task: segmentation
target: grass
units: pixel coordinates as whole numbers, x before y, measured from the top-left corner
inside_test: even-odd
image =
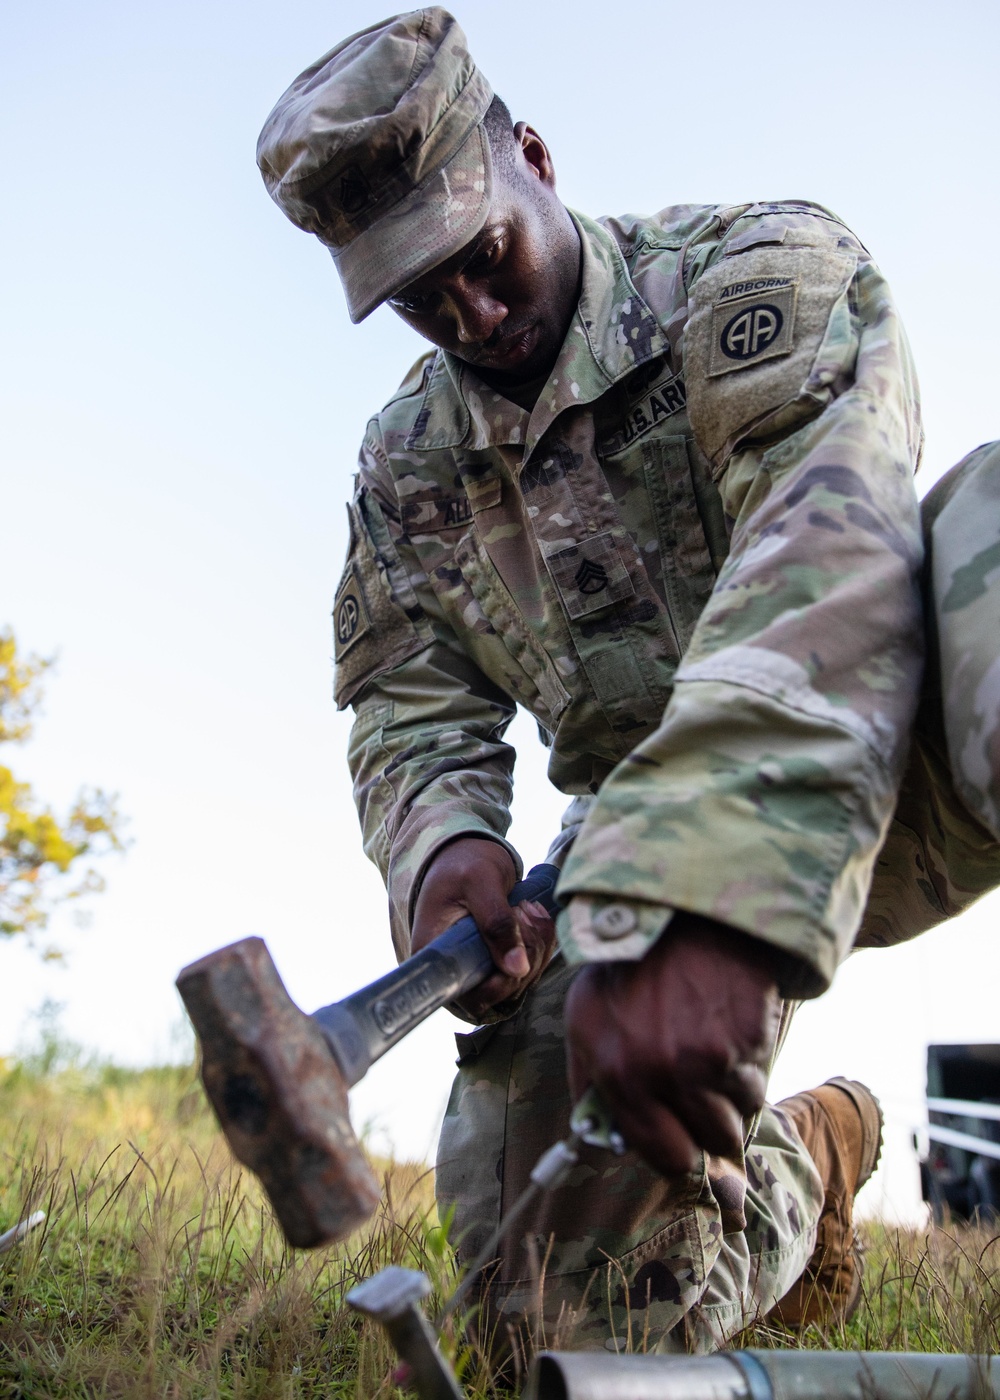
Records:
[[[373,1222],[342,1248],[294,1255],[285,1250],[252,1179],[233,1166],[190,1069],[126,1071],[108,1067],[55,1067],[50,1059],[0,1067],[0,1230],[38,1208],[47,1212],[46,1225],[0,1259],[0,1395],[6,1400],[61,1400],[66,1397],[190,1400],[305,1400],[316,1397],[386,1400],[398,1393],[391,1379],[395,1361],[381,1332],[345,1307],[342,1296],[353,1284],[389,1262],[425,1269],[441,1295],[453,1285],[453,1263],[433,1208],[432,1183],[424,1167],[385,1163],[385,1202]],[[866,1299],[854,1320],[840,1334],[810,1330],[799,1341],[759,1326],[734,1344],[1000,1352],[1000,1240],[983,1226],[907,1232],[869,1225]],[[452,1335],[446,1341],[472,1400],[489,1400],[504,1393],[482,1357]]]

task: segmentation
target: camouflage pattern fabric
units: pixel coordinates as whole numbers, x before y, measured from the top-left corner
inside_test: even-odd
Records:
[[[950,470],[925,497],[921,507],[926,556],[924,571],[927,663],[908,763],[888,837],[878,856],[872,889],[855,947],[886,946],[908,939],[959,913],[997,885],[1000,874],[1000,820],[996,803],[1000,785],[1000,752],[997,747],[1000,656],[1000,571],[1000,443],[979,448]]]
[[[439,351],[425,356],[367,430],[351,517],[351,552],[334,604],[337,704],[355,707],[350,757],[366,850],[386,878],[395,950],[407,957],[412,909],[424,869],[445,842],[464,833],[506,842],[514,754],[503,734],[519,703],[532,713],[551,748],[550,779],[573,800],[554,848],[563,864],[562,960],[508,1022],[474,1033],[442,1133],[439,1193],[453,1203],[467,1258],[513,1194],[566,1115],[560,1000],[568,962],[641,957],[679,908],[701,912],[767,941],[787,955],[786,997],[818,995],[855,942],[894,943],[957,912],[1000,878],[1000,846],[982,821],[989,685],[958,727],[971,764],[960,795],[948,767],[936,652],[923,685],[923,532],[912,481],[922,443],[912,365],[886,284],[862,247],[833,216],[813,205],[670,209],[652,219],[577,220],[584,255],[581,300],[557,364],[530,414],[485,386],[469,367]],[[807,1261],[822,1189],[792,1126],[769,1109],[755,1126],[746,1164],[707,1163],[689,1180],[664,1184],[635,1161],[586,1160],[564,1195],[541,1207],[526,1250],[515,1240],[502,1255],[489,1314],[552,1344],[648,1334],[657,1345],[709,1347],[787,1290]],[[929,502],[924,524],[954,573],[963,560],[962,492],[953,490],[954,514]],[[976,588],[944,589],[937,610],[955,646]],[[992,537],[985,540],[981,584],[989,589]],[[982,677],[993,661],[972,647]]]
[[[423,869],[443,843],[462,832],[505,839],[513,755],[502,736],[517,703],[529,708],[551,740],[550,778],[569,795],[594,798],[565,864],[560,893],[573,899],[558,928],[568,959],[639,958],[680,907],[707,914],[770,942],[788,954],[787,996],[817,995],[854,942],[900,783],[919,692],[923,644],[918,583],[923,549],[912,478],[921,438],[910,358],[885,283],[861,246],[837,220],[816,206],[784,204],[669,210],[653,219],[578,221],[583,249],[582,298],[557,364],[530,414],[485,386],[469,367],[438,351],[423,358],[366,434],[352,519],[353,552],[334,606],[338,702],[357,709],[350,756],[367,849],[387,879],[395,948],[405,957],[411,910]]]
[[[566,1186],[543,1199],[526,1225],[503,1243],[482,1295],[481,1333],[498,1351],[510,1346],[523,1354],[542,1345],[708,1351],[715,1348],[753,1317],[764,1314],[798,1279],[813,1249],[824,1194],[821,1181],[792,1123],[778,1108],[766,1108],[748,1145],[745,1172],[705,1158],[692,1175],[666,1182],[631,1153],[621,1158],[587,1147]],[[441,1134],[436,1179],[441,1212],[454,1209],[452,1236],[465,1263],[479,1251],[493,1226],[522,1190],[538,1157],[568,1125],[570,1106],[565,1070],[562,1007],[572,970],[558,957],[512,1019],[460,1038],[462,1058]]]
[[[977,450],[956,466],[943,483],[947,496],[932,524],[932,565],[934,604],[945,696],[944,709],[948,751],[956,786],[967,807],[995,837],[1000,838],[1000,550],[1000,444],[992,443]]]
[[[294,225],[317,236],[331,253],[342,280],[351,318],[358,323],[386,298],[461,248],[484,226],[492,196],[492,157],[482,120],[494,96],[491,87],[468,51],[465,35],[452,15],[440,7],[428,7],[392,17],[347,38],[297,76],[269,114],[258,140],[257,160],[267,191]]]

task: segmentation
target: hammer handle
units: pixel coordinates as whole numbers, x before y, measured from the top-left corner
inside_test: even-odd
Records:
[[[471,915],[464,917],[389,974],[343,1000],[314,1012],[313,1017],[323,1032],[349,1086],[358,1082],[376,1060],[441,1006],[471,990],[496,969],[493,959]],[[509,901],[513,906],[525,900],[537,900],[553,915],[558,908],[554,893],[560,870],[555,866],[541,863],[511,890]]]

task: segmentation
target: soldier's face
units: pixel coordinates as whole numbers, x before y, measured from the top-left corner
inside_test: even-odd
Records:
[[[478,375],[497,388],[527,382],[548,372],[556,360],[578,300],[581,256],[577,229],[556,194],[554,172],[546,146],[531,128],[520,122],[516,128],[515,170],[495,182],[489,218],[482,231],[460,251],[389,299],[394,310],[425,338],[476,368]]]

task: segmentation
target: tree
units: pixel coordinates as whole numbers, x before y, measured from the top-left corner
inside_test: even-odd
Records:
[[[121,833],[123,820],[116,806],[116,797],[96,788],[82,788],[62,822],[35,797],[30,784],[18,781],[10,769],[0,763],[0,935],[23,934],[31,938],[43,931],[55,905],[103,890],[104,880],[88,860],[125,848]],[[42,700],[42,677],[52,662],[35,656],[20,657],[12,630],[0,630],[0,744],[22,743],[33,734],[32,718]],[[44,957],[59,957],[57,949],[45,949]]]

